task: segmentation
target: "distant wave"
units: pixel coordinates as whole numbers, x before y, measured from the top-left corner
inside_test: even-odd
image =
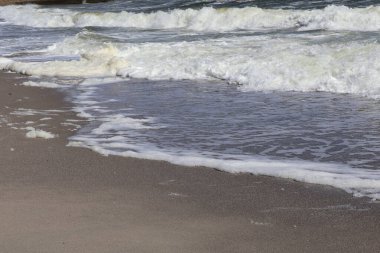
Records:
[[[323,29],[330,30],[373,31],[380,31],[380,6],[372,6],[365,8],[351,8],[343,6],[335,6],[331,5],[323,9],[302,10],[263,9],[255,7],[235,8],[225,8],[217,9],[209,7],[205,7],[200,9],[177,9],[165,12],[161,11],[149,13],[141,13],[123,12],[115,13],[111,12],[99,13],[88,13],[72,11],[63,9],[47,9],[34,6],[9,6],[0,8],[0,18],[13,24],[37,27],[83,27],[90,26],[113,27],[128,27],[150,29],[186,29],[200,31],[230,31],[242,29],[262,29],[271,28],[275,29],[290,28],[305,30]]]

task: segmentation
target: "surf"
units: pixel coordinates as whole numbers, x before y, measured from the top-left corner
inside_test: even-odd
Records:
[[[222,8],[204,7],[200,9],[176,9],[168,11],[157,11],[149,13],[121,12],[81,12],[65,9],[48,9],[35,6],[9,6],[0,8],[0,18],[13,24],[37,27],[86,27],[90,26],[107,27],[125,27],[145,29],[185,29],[199,31],[223,31],[263,29],[277,29],[292,28],[300,30],[316,30],[320,29],[327,30],[372,31],[380,31],[380,6],[371,6],[363,8],[352,8],[344,6],[337,6],[331,5],[323,9],[303,10],[265,9],[255,7],[233,8]]]

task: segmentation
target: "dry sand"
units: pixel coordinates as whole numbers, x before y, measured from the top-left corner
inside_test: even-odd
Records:
[[[243,174],[235,175],[207,168],[192,168],[172,165],[165,162],[116,157],[105,157],[86,149],[66,147],[68,137],[72,132],[71,126],[61,125],[67,119],[78,119],[70,110],[70,104],[64,102],[62,94],[54,90],[19,86],[13,84],[20,82],[18,75],[1,73],[0,78],[0,157],[0,253],[40,253],[71,252],[89,253],[190,252],[194,253],[211,252],[279,252],[283,253],[310,252],[380,253],[380,205],[365,198],[353,198],[347,193],[330,187],[300,183],[288,180]],[[29,139],[25,137],[26,130],[16,129],[25,125],[25,121],[34,121],[30,125],[49,123],[38,127],[60,135],[54,139]],[[19,108],[40,110],[53,109],[65,111],[52,116],[53,120],[39,121],[43,115],[25,116],[11,114]]]

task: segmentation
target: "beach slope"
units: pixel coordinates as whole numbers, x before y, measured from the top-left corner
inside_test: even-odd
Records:
[[[0,247],[2,252],[13,253],[27,252],[32,253],[79,252],[83,253],[126,252],[198,252],[261,252],[292,252],[319,252],[374,253],[380,250],[380,206],[365,198],[355,198],[340,190],[324,186],[300,183],[289,180],[243,174],[230,174],[207,168],[175,166],[165,162],[116,157],[105,157],[86,149],[66,147],[67,139],[73,133],[74,127],[67,122],[85,123],[70,110],[70,104],[64,101],[64,95],[54,90],[13,85],[21,82],[23,77],[14,74],[0,73],[0,141]],[[57,134],[56,139],[26,138],[26,126],[38,128]],[[26,110],[40,112],[27,115]]]

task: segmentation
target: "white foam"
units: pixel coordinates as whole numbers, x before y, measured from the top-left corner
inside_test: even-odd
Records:
[[[94,47],[88,47],[80,36],[68,39],[56,45],[51,53],[66,53],[81,52],[81,59],[77,61],[32,62],[18,62],[6,59],[0,57],[0,68],[6,70],[32,75],[88,77],[113,77],[118,76],[138,78],[146,78],[154,80],[165,79],[221,79],[231,83],[241,84],[242,91],[319,91],[354,94],[376,98],[380,97],[380,44],[373,41],[364,42],[358,41],[318,44],[310,44],[308,34],[274,39],[264,36],[187,42],[128,44],[106,44],[100,43]]]
[[[357,196],[366,196],[375,199],[380,199],[380,170],[374,170],[359,168],[354,168],[348,165],[333,163],[328,163],[294,160],[277,160],[260,156],[248,155],[233,155],[205,152],[172,149],[157,147],[147,141],[141,141],[140,132],[135,130],[145,130],[162,128],[162,126],[152,118],[141,118],[137,119],[129,115],[116,114],[104,117],[98,118],[99,124],[93,128],[91,132],[84,133],[80,133],[70,138],[69,146],[88,148],[103,155],[114,155],[166,161],[174,164],[188,166],[204,166],[214,168],[232,173],[247,173],[293,179],[302,182],[328,185],[342,189]],[[78,105],[77,110],[87,112],[88,108]]]
[[[150,28],[170,29],[177,28],[201,31],[228,31],[240,29],[285,28],[316,29],[345,30],[375,31],[380,29],[380,7],[376,6],[372,6],[365,8],[350,8],[343,6],[329,6],[320,10],[297,10],[263,9],[255,7],[214,9],[210,7],[205,7],[198,10],[194,9],[178,9],[165,12],[161,11],[149,13],[135,13],[129,12],[109,13],[94,13],[86,12],[84,13],[62,9],[47,9],[34,6],[8,6],[0,8],[0,17],[9,22],[14,24],[38,27],[83,27],[90,26]]]
[[[52,115],[58,115],[58,113],[62,112],[66,112],[63,110],[38,110],[23,108],[18,108],[17,110],[10,113],[10,114],[20,116],[26,116],[43,115],[47,115],[45,116]]]
[[[99,119],[99,120],[103,122],[103,123],[91,132],[94,134],[100,135],[105,134],[112,132],[117,133],[130,130],[131,129],[154,129],[158,127],[154,126],[151,126],[151,122],[152,123],[154,119],[150,118],[137,118],[127,117],[121,114],[117,114],[115,115],[111,115],[107,117]]]
[[[61,61],[39,62],[19,62],[4,58],[0,58],[0,69],[17,72],[22,74],[38,76],[53,76],[60,77],[64,76],[77,77],[99,77],[116,75],[116,70],[126,64],[125,59],[115,57],[118,52],[116,48],[112,46],[108,46],[94,52],[90,51],[88,53],[81,56],[81,60],[77,61]]]
[[[55,83],[49,82],[37,82],[31,81],[28,81],[24,82],[20,85],[32,87],[50,88],[58,88],[62,86],[60,85]]]
[[[28,127],[25,129],[29,131],[26,133],[26,137],[29,138],[37,138],[50,139],[55,138],[58,136],[56,135],[51,133],[43,130],[32,128],[34,127]]]
[[[256,175],[265,175],[293,179],[302,182],[328,185],[342,189],[357,196],[367,196],[374,199],[380,199],[380,171],[373,170],[357,169],[345,165],[326,163],[320,163],[304,161],[280,160],[273,160],[257,157],[234,156],[234,158],[223,157],[218,159],[191,152],[186,153],[182,152],[178,153],[174,152],[162,151],[153,147],[149,147],[137,144],[132,144],[127,142],[121,136],[113,138],[112,141],[99,138],[95,139],[83,136],[72,137],[72,140],[68,146],[83,147],[89,148],[104,155],[115,155],[140,158],[144,159],[163,160],[174,164],[188,166],[205,166],[218,169],[232,173],[250,173]],[[124,149],[130,151],[112,151],[112,148]]]
[[[9,114],[20,116],[31,116],[39,114],[40,112],[36,110],[30,109],[20,108],[15,111],[14,111]]]

